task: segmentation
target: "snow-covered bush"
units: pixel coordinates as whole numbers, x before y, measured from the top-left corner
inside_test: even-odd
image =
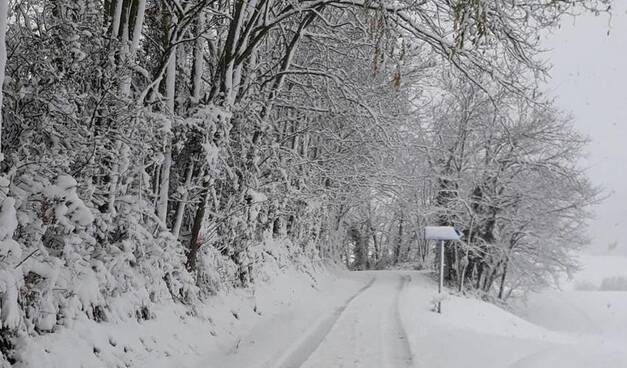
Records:
[[[167,300],[189,303],[195,299],[196,292],[193,280],[184,268],[185,258],[181,244],[171,233],[160,230],[159,220],[151,213],[146,213],[147,203],[130,196],[118,198],[116,216],[112,217],[108,214],[101,215],[96,224],[96,236],[98,243],[95,250],[97,258],[109,273],[104,293],[109,300],[124,299],[125,310],[116,310],[118,314],[136,314],[139,310],[147,308],[151,303]]]
[[[98,321],[125,318],[150,318],[152,303],[168,300],[190,304],[198,297],[194,281],[184,267],[185,258],[181,244],[169,232],[159,230],[160,224],[153,214],[145,213],[147,205],[133,197],[119,198],[115,218],[108,213],[100,213],[86,204],[79,196],[79,183],[69,175],[59,175],[49,180],[40,175],[24,173],[10,188],[15,197],[4,197],[0,209],[0,314],[3,329],[23,334],[51,332],[62,326],[70,326],[75,319],[88,318]]]
[[[15,200],[10,197],[5,197],[0,206],[0,294],[1,298],[0,309],[0,328],[9,329],[14,329],[19,326],[21,315],[18,303],[18,289],[23,282],[20,272],[14,268],[19,262],[22,255],[22,246],[12,239],[14,233],[18,225],[14,206]]]

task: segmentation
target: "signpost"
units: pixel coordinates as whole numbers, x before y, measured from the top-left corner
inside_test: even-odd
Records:
[[[438,290],[439,298],[437,306],[437,312],[441,314],[441,296],[443,287],[444,261],[444,241],[449,240],[460,240],[460,234],[453,227],[445,226],[425,226],[425,240],[435,240],[440,242],[440,257],[439,280],[439,285]]]

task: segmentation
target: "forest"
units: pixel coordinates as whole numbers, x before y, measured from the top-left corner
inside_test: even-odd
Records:
[[[167,299],[193,308],[225,289],[250,287],[265,277],[264,263],[297,264],[305,272],[330,263],[355,270],[395,267],[430,268],[436,255],[421,233],[425,225],[452,225],[464,232],[462,241],[448,244],[444,253],[448,286],[495,300],[551,283],[561,274],[576,269],[571,252],[586,244],[586,222],[602,191],[591,184],[579,162],[588,141],[542,89],[551,72],[540,47],[540,38],[566,18],[585,12],[609,12],[610,0],[1,0],[0,5],[1,156],[0,167],[0,358],[14,363],[13,345],[20,336],[52,333],[78,315],[104,322],[117,315],[150,320],[152,306]]]

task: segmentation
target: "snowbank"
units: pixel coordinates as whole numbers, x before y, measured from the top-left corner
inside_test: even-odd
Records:
[[[498,368],[506,367],[529,355],[550,347],[569,342],[568,336],[552,332],[528,322],[492,304],[469,298],[448,295],[443,301],[442,314],[438,314],[432,311],[435,298],[437,294],[437,287],[425,274],[413,273],[411,284],[401,296],[400,312],[415,359],[419,362],[418,366],[433,368],[441,367]]]
[[[530,295],[524,305],[516,307],[519,314],[530,321],[554,330],[585,334],[621,334],[627,337],[627,293],[610,291],[547,291]]]
[[[327,269],[316,274],[308,275],[294,268],[290,268],[251,289],[236,289],[216,296],[206,304],[198,307],[195,315],[191,315],[189,309],[179,303],[170,303],[152,307],[153,318],[148,320],[130,320],[115,323],[109,322],[97,323],[86,318],[75,322],[71,329],[63,329],[53,334],[38,336],[19,348],[21,367],[116,367],[120,366],[141,367],[198,367],[209,368],[250,367],[265,360],[270,361],[277,352],[269,347],[287,346],[318,321],[321,315],[331,313],[336,306],[343,303],[347,295],[363,286],[365,280],[341,277],[341,270]]]

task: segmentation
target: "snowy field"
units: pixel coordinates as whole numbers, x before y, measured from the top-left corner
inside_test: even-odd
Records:
[[[563,283],[562,290],[548,290],[530,295],[526,302],[517,305],[517,313],[529,321],[551,330],[563,332],[572,339],[573,343],[555,347],[538,353],[523,362],[530,367],[627,367],[627,289],[621,280],[627,279],[627,257],[604,255],[582,255],[580,261],[582,268],[571,280]]]

